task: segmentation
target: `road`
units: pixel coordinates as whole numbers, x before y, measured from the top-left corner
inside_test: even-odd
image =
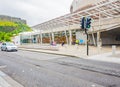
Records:
[[[90,60],[80,59],[81,58],[76,58],[65,56],[56,55],[40,53],[35,52],[23,51],[19,50],[18,52],[8,52],[0,51],[0,65],[6,66],[6,68],[1,69],[3,72],[7,74],[15,80],[21,84],[25,87],[120,87],[120,64],[102,62]]]

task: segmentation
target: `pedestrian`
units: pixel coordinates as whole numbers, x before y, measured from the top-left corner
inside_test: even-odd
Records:
[[[64,46],[65,42],[63,41],[61,45]]]
[[[79,40],[76,40],[76,44],[80,45],[79,44]]]
[[[53,45],[53,41],[52,42],[51,40],[50,45]]]

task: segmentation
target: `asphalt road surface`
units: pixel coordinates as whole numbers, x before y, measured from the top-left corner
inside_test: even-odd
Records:
[[[34,52],[24,51],[19,50],[18,52],[8,52],[0,51],[0,65],[5,66],[7,67],[0,70],[7,74],[15,80],[21,84],[25,87],[120,87],[120,64],[101,62],[91,60],[87,60],[83,59],[70,57],[57,55],[47,54]]]

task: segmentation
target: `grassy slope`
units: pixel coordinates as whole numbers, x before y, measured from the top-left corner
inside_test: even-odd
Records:
[[[14,35],[12,34],[17,35],[21,32],[27,31],[31,31],[30,27],[25,24],[19,22],[17,23],[13,22],[9,22],[8,20],[8,22],[4,21],[0,21],[0,41],[11,41],[11,37]]]

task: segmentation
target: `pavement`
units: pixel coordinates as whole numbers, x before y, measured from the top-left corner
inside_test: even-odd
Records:
[[[114,49],[115,51],[113,52],[112,46],[105,46],[101,47],[89,46],[89,54],[87,57],[87,51],[86,47],[88,46],[82,45],[68,45],[60,46],[62,45],[52,46],[48,44],[44,45],[46,44],[42,45],[38,44],[30,44],[28,45],[23,45],[19,46],[19,49],[31,51],[40,52],[59,55],[71,56],[79,58],[94,60],[103,61],[107,62],[116,63],[120,64],[120,46],[116,46],[116,49]]]
[[[25,87],[23,86],[14,80],[6,74],[4,72],[0,71],[0,87]],[[5,68],[5,66],[0,66],[0,70],[2,68]]]
[[[68,45],[60,46],[62,45],[53,46],[46,44],[47,45],[34,44],[31,44],[27,45],[23,45],[19,46],[19,49],[24,50],[39,52],[41,52],[46,53],[59,55],[72,56],[79,58],[87,59],[90,60],[94,60],[107,62],[116,63],[120,64],[120,47],[117,47],[115,52],[114,53],[113,55],[112,51],[112,47],[108,46],[109,47],[99,47],[89,46],[89,56],[85,55],[87,54],[86,51],[87,53],[86,46],[84,45]],[[0,72],[0,87],[25,87],[23,86],[17,82],[1,71]],[[5,68],[5,66],[0,66],[0,68]]]

